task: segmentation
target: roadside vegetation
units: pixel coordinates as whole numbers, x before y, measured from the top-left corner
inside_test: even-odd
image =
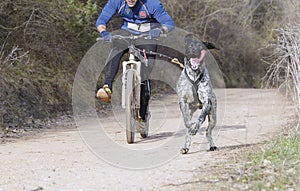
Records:
[[[248,161],[244,168],[244,174],[240,177],[235,180],[237,182],[242,182],[245,186],[246,189],[255,190],[294,190],[298,189],[300,184],[299,180],[300,160],[300,147],[299,149],[300,141],[300,137],[298,133],[292,133],[289,135],[281,135],[264,146],[261,151],[255,152],[250,152],[248,156]]]
[[[280,134],[264,144],[243,149],[243,154],[238,154],[233,156],[231,162],[227,161],[214,169],[209,169],[218,173],[212,176],[218,180],[216,183],[209,185],[210,189],[215,190],[251,190],[255,191],[266,190],[283,190],[290,191],[299,190],[300,184],[300,135],[299,131],[300,107],[300,51],[299,47],[300,41],[300,32],[299,23],[300,15],[299,10],[300,6],[300,2],[293,2],[293,7],[289,6],[284,6],[292,14],[285,14],[286,18],[289,22],[274,30],[277,36],[277,40],[269,44],[267,48],[270,50],[270,54],[264,57],[263,61],[268,65],[266,74],[264,78],[267,87],[276,87],[290,99],[291,99],[295,107],[295,117],[294,122],[287,127],[283,128]]]
[[[76,69],[83,55],[93,43],[96,35],[93,22],[96,18],[92,16],[97,12],[97,5],[91,1],[84,3],[77,1],[70,1],[22,0],[17,2],[9,0],[4,0],[0,2],[0,90],[0,122],[1,130],[6,133],[23,129],[39,128],[44,126],[56,117],[71,112],[71,93],[72,85]]]
[[[294,127],[290,128],[284,128],[284,132],[267,142],[247,147],[229,150],[227,153],[230,159],[215,166],[209,167],[207,169],[209,176],[202,177],[201,182],[207,182],[207,190],[218,190],[225,191],[229,190],[234,191],[246,190],[259,191],[266,191],[270,190],[279,191],[295,191],[299,190],[300,182],[300,136],[298,131]]]

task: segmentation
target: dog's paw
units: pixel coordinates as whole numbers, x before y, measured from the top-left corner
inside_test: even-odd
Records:
[[[203,107],[203,102],[202,104],[201,102],[197,104],[198,109],[200,109],[200,111]]]
[[[189,150],[188,148],[182,148],[180,151],[181,154],[187,154]]]
[[[211,146],[209,150],[210,151],[215,151],[219,149],[215,146]]]

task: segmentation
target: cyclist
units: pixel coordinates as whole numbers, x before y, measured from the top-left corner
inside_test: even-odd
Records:
[[[110,32],[106,30],[106,26],[114,14],[118,13],[122,17],[123,21],[121,25],[121,29],[117,32],[118,35],[127,36],[131,34],[149,34],[150,39],[137,39],[135,42],[136,47],[149,51],[156,51],[157,47],[156,38],[160,36],[161,32],[165,34],[171,31],[175,26],[174,22],[159,0],[109,0],[103,9],[97,20],[96,25],[98,31],[101,37],[106,41],[112,41],[112,36]],[[107,59],[105,67],[105,79],[104,86],[98,90],[97,95],[98,98],[105,101],[110,102],[110,99],[112,91],[112,83],[118,70],[121,58],[128,49],[128,44],[122,40],[115,39],[112,43],[113,47]],[[147,66],[142,66],[141,71],[141,76],[142,80],[141,89],[140,117],[139,118],[141,123],[145,122],[147,115],[147,110],[150,97],[150,86],[149,75],[154,64],[155,55],[146,55],[149,61]]]

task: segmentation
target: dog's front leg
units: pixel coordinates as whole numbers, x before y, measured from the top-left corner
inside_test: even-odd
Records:
[[[184,121],[186,128],[186,133],[184,147],[180,150],[181,154],[185,154],[188,153],[191,143],[191,126],[194,124],[191,121],[191,112],[189,106],[189,105],[184,98],[182,98],[179,103],[180,105],[180,109],[182,113],[183,119],[184,117]]]
[[[191,114],[189,106],[189,105],[182,97],[182,100],[181,98],[179,102],[181,113],[182,111],[182,115],[184,119],[184,121],[186,128],[191,128],[192,125],[191,120]]]
[[[192,133],[191,132],[191,128],[187,128],[186,131],[185,142],[184,147],[180,150],[181,154],[187,154],[191,145],[191,137]]]

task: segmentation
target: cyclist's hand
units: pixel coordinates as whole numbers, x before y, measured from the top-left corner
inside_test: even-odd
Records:
[[[158,38],[162,32],[160,29],[156,28],[157,29],[153,29],[149,31],[149,36],[151,39],[154,38]]]
[[[111,42],[112,40],[112,36],[110,32],[106,31],[102,31],[100,34],[100,35],[103,39],[104,41]]]

